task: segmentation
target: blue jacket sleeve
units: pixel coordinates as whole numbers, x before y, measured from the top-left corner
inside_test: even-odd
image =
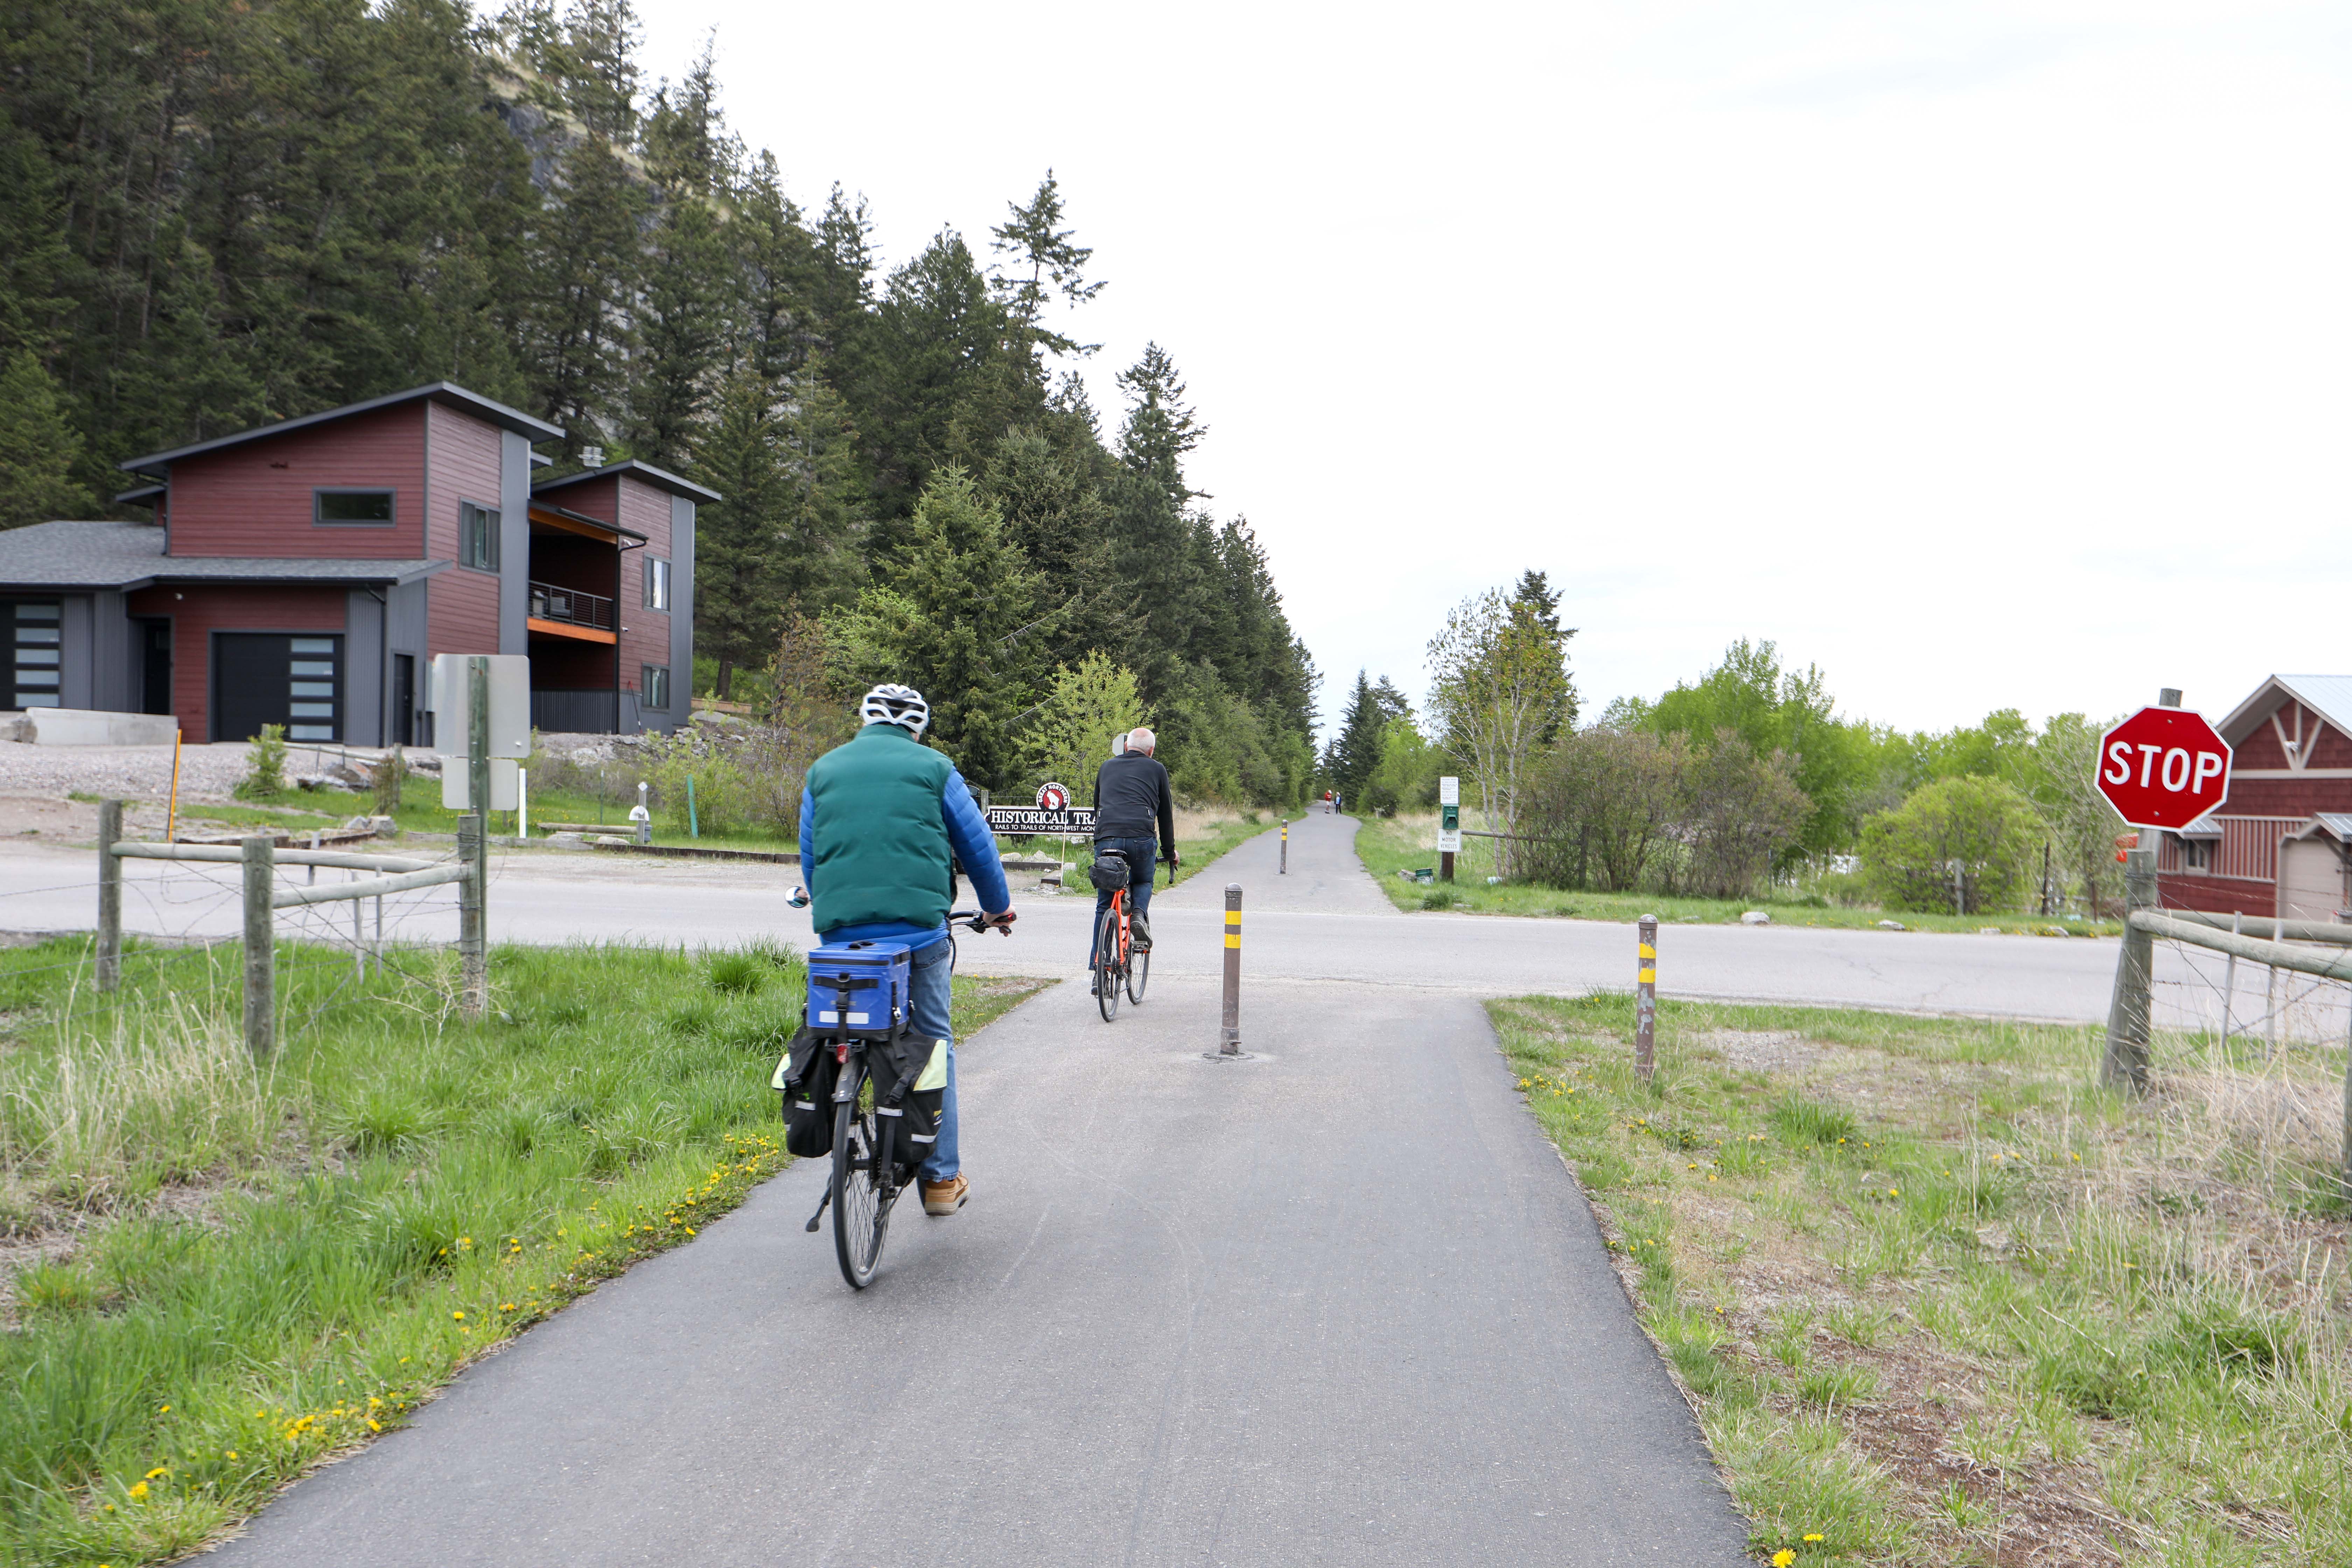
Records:
[[[803,885],[814,897],[814,793],[804,787],[798,821],[798,845]]]
[[[992,836],[959,770],[951,769],[942,797],[943,821],[952,847],[971,883],[983,911],[997,914],[1010,908],[1012,900]]]

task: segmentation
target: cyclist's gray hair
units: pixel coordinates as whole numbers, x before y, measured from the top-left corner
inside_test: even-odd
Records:
[[[1129,732],[1127,739],[1129,749],[1139,749],[1148,753],[1156,749],[1156,736],[1149,727],[1139,726]]]

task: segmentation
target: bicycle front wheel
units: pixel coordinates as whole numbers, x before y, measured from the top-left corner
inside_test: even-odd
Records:
[[[836,1103],[832,1178],[834,1226],[837,1258],[844,1278],[855,1289],[863,1289],[874,1277],[887,1230],[889,1205],[884,1201],[877,1156],[878,1152],[872,1085],[860,1064],[851,1069],[856,1075],[854,1094]]]
[[[1120,971],[1118,960],[1118,931],[1117,908],[1104,910],[1097,931],[1095,984],[1100,1017],[1107,1023],[1114,1020],[1118,1010]]]
[[[1130,951],[1126,977],[1126,991],[1129,1001],[1134,1005],[1140,1005],[1144,997],[1150,961],[1150,949]]]

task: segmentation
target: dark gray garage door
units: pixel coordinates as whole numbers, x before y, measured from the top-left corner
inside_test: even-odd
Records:
[[[340,741],[342,737],[341,637],[338,636],[225,633],[215,635],[214,650],[213,739],[220,741],[251,740],[264,724],[283,724],[289,740],[299,742]]]

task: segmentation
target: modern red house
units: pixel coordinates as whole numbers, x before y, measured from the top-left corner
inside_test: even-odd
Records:
[[[2321,921],[2352,921],[2352,676],[2273,675],[2216,726],[2234,752],[2229,794],[2221,806],[2178,833],[2164,832],[2158,845],[2159,900],[2168,907]]]
[[[674,728],[688,717],[695,507],[717,496],[677,477],[634,461],[534,484],[535,444],[562,438],[562,429],[446,382],[435,384],[130,460],[121,467],[152,481],[117,499],[154,508],[151,523],[55,521],[0,533],[0,708],[66,707],[175,715],[190,742],[242,740],[276,722],[296,742],[432,744],[425,667],[439,652],[532,655],[533,721],[543,729],[608,731]]]

